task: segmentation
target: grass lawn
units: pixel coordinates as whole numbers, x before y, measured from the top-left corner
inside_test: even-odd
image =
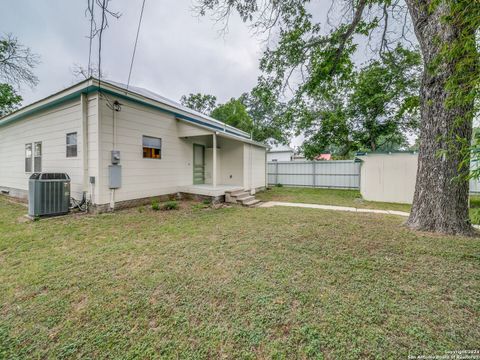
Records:
[[[292,208],[240,208],[204,209],[187,201],[180,210],[167,212],[141,208],[94,216],[71,216],[25,223],[18,221],[27,210],[0,197],[0,358],[206,358],[270,358],[287,359],[302,358],[335,359],[379,358],[406,359],[408,354],[421,355],[443,354],[448,350],[478,349],[480,336],[480,239],[447,237],[411,232],[401,226],[401,217]]]
[[[264,201],[274,201],[293,202],[332,205],[345,206],[361,208],[388,210],[396,210],[410,212],[412,206],[408,204],[389,203],[368,201],[363,200],[358,190],[321,189],[317,188],[289,187],[272,187],[271,189],[257,194],[257,198]],[[470,211],[470,216],[474,224],[480,224],[480,196],[471,196]]]

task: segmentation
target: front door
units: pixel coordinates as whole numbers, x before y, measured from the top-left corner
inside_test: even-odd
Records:
[[[205,184],[205,146],[197,144],[193,144],[193,184]]]

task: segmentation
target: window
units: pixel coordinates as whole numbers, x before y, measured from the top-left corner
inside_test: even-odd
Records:
[[[75,131],[74,133],[70,133],[66,135],[66,157],[76,157],[77,155],[77,134]]]
[[[40,142],[35,142],[34,145],[34,172],[41,172],[42,170],[42,143]]]
[[[25,145],[25,172],[30,173],[28,172],[32,172],[32,144],[30,143]]]
[[[161,159],[161,142],[162,142],[160,138],[151,137],[147,136],[143,136],[143,158]]]

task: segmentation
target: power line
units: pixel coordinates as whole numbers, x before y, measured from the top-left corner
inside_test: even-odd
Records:
[[[93,40],[94,34],[93,36],[94,28],[94,10],[95,4],[94,0],[88,0],[88,11],[90,14],[90,26],[89,47],[88,63],[87,74],[89,78],[92,75],[91,70],[91,60],[92,46]]]
[[[137,30],[136,38],[135,40],[133,52],[130,66],[127,84],[127,92],[128,92],[130,81],[133,65],[136,52],[136,50],[139,34],[140,29],[142,21],[145,3],[145,0],[143,0],[139,22]]]
[[[105,18],[105,14],[106,0],[103,0],[102,7],[102,19],[101,26],[99,32],[99,42],[98,61],[98,71],[99,85],[99,89],[101,85],[101,79],[102,75],[101,68],[101,58],[102,40],[102,36],[104,28]]]

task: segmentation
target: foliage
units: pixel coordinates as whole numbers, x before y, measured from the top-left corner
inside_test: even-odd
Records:
[[[251,133],[253,129],[253,121],[247,111],[246,107],[240,99],[233,98],[224,104],[218,105],[212,112],[210,116],[229,125],[235,127],[248,133]]]
[[[15,110],[21,105],[22,97],[18,95],[12,86],[8,84],[0,84],[0,117],[6,116],[6,115]]]
[[[206,94],[196,93],[197,94],[190,93],[188,96],[184,95],[181,97],[180,101],[182,105],[206,115],[209,115],[216,106],[217,99],[215,96]]]
[[[158,211],[159,209],[160,211],[160,204],[158,200],[157,199],[153,199],[155,200],[152,200],[151,206],[152,210]]]
[[[285,123],[280,115],[282,104],[278,102],[275,95],[266,87],[262,87],[258,85],[249,93],[244,93],[238,99],[233,98],[224,104],[216,105],[216,96],[198,93],[185,95],[181,99],[181,103],[185,106],[245,131],[252,135],[253,139],[260,142],[264,142],[268,139],[274,139],[281,142],[286,142],[289,134],[285,130]]]
[[[180,207],[179,206],[178,202],[174,200],[170,200],[162,204],[162,210],[167,210],[165,211],[172,210],[176,210]]]
[[[7,34],[0,37],[0,81],[6,83],[15,85],[18,87],[22,84],[26,84],[30,86],[35,86],[38,82],[38,78],[33,74],[33,69],[39,62],[39,56],[35,54],[27,47],[19,43],[18,39],[11,34]]]
[[[284,109],[284,104],[278,101],[277,96],[269,88],[259,84],[249,93],[242,94],[240,100],[245,106],[249,115],[253,121],[253,126],[252,135],[254,140],[262,142],[272,139],[282,143],[287,143],[291,134],[287,125],[282,116]]]
[[[139,212],[134,209],[96,216],[70,216],[28,223],[18,221],[25,215],[25,207],[13,204],[0,195],[0,358],[9,359],[123,358],[238,359],[270,358],[287,359],[375,359],[406,359],[410,355],[438,354],[440,349],[476,349],[480,338],[478,296],[480,290],[479,243],[476,239],[411,232],[401,226],[401,217],[295,208],[249,209],[237,207],[208,211],[196,211],[188,207],[175,212]]]
[[[304,106],[305,96],[299,101],[295,98],[289,105],[294,110],[301,108],[295,114],[296,127],[307,135],[303,148],[306,158],[312,158],[320,153],[329,152],[337,156],[346,156],[356,151],[391,151],[408,146],[406,135],[417,130],[419,118],[419,102],[418,93],[420,84],[421,58],[418,52],[408,50],[399,45],[380,59],[371,61],[359,71],[353,69],[348,80],[338,82],[334,93],[322,94],[309,97],[309,106]]]

